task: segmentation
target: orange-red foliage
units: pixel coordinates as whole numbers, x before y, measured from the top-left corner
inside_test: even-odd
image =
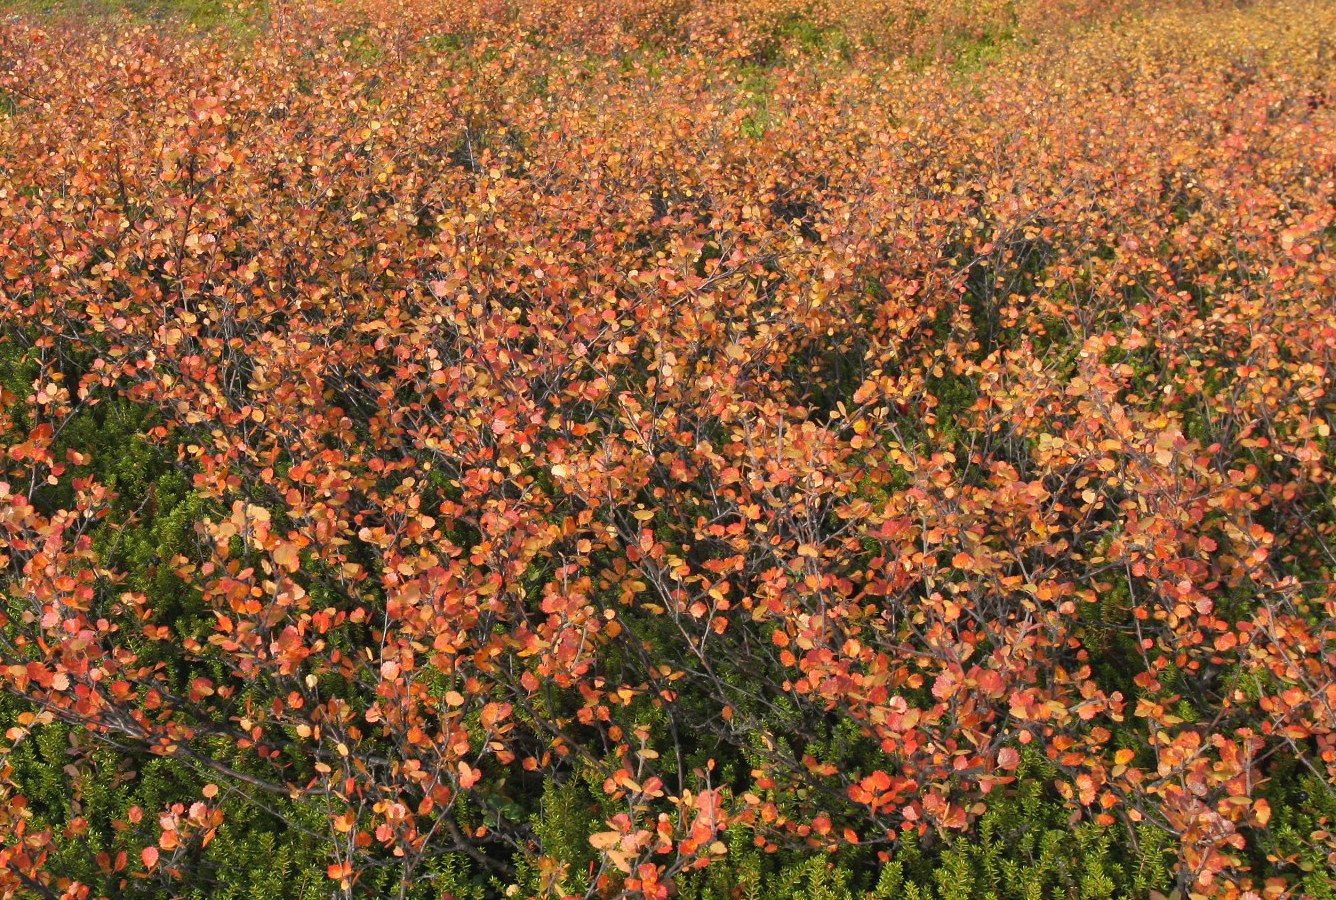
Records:
[[[1204,894],[1263,890],[1241,860],[1267,830],[1269,761],[1284,753],[1336,783],[1331,381],[1336,363],[1336,103],[1320,37],[1336,30],[1329,4],[1264,4],[1288,29],[1252,12],[1171,12],[1074,35],[1093,3],[1020,3],[1004,25],[1037,46],[976,72],[898,61],[887,52],[952,51],[961,35],[996,34],[1003,5],[910,3],[662,2],[401,4],[378,2],[278,10],[245,40],[132,27],[94,33],[9,20],[0,29],[0,249],[0,341],[38,361],[30,392],[0,396],[0,561],[7,604],[0,680],[43,710],[9,729],[11,743],[51,717],[191,762],[224,781],[241,773],[190,748],[221,728],[259,761],[297,744],[310,769],[273,768],[264,787],[328,799],[334,880],[348,884],[371,854],[416,857],[442,842],[481,858],[508,835],[442,826],[465,791],[486,799],[502,778],[591,766],[626,810],[593,838],[609,886],[662,898],[673,875],[723,854],[722,828],[743,822],[763,844],[887,843],[905,829],[965,829],[1031,747],[1055,764],[1075,818],[1156,823],[1177,836],[1185,886]],[[216,620],[205,632],[181,630],[104,565],[89,535],[115,499],[84,454],[52,452],[71,417],[117,397],[153,408],[152,440],[174,452],[209,510],[195,554],[165,561]],[[882,752],[880,767],[845,772],[789,738],[830,719],[851,722]],[[44,836],[27,834],[18,804],[0,813],[0,892],[42,878]],[[707,733],[764,761],[738,784],[684,769],[679,732]],[[219,824],[214,807],[183,797],[141,859],[151,869]],[[183,683],[140,658],[157,641],[224,674]],[[783,26],[796,16],[850,40],[846,55],[804,50]],[[775,734],[772,703],[793,708],[792,734]],[[915,6],[933,27],[885,28]],[[43,485],[68,485],[68,502],[53,506]]]

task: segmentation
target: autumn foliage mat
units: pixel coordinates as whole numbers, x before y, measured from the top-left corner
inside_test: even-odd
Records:
[[[149,13],[83,15],[21,3],[0,22],[0,897],[893,897],[1334,896],[1336,792],[1336,399],[1336,7],[1329,3],[914,3],[907,0],[383,3],[213,8],[207,28]]]

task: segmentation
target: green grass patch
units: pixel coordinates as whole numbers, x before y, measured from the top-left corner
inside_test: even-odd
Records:
[[[251,0],[0,0],[0,12],[20,13],[36,17],[65,21],[113,21],[177,23],[203,30],[251,27],[267,13],[267,3]]]

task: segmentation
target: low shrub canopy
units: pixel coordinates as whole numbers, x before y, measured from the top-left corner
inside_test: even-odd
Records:
[[[595,0],[579,3],[375,2],[99,7],[19,2],[0,24],[0,858],[0,897],[899,897],[1328,896],[1336,857],[1336,630],[1331,383],[1336,357],[1336,108],[1330,64],[1336,11],[1327,3],[1155,4]]]

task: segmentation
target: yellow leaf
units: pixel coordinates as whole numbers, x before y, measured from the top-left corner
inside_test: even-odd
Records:
[[[603,832],[595,833],[589,836],[589,843],[596,849],[603,851],[607,851],[619,845],[621,841],[621,836],[620,832],[614,831]]]

